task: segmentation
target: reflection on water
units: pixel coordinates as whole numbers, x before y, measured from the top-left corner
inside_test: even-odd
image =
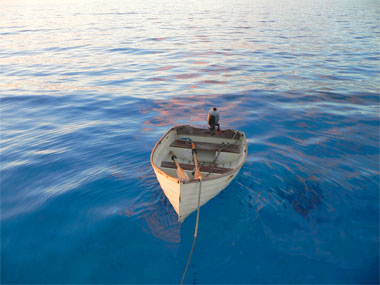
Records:
[[[0,54],[1,242],[1,283],[171,283],[179,282],[192,243],[195,215],[191,215],[180,228],[176,214],[160,188],[150,164],[149,157],[154,144],[171,127],[178,124],[190,124],[205,127],[208,109],[216,105],[221,113],[221,127],[238,129],[246,133],[249,151],[247,160],[240,173],[228,188],[202,208],[199,235],[187,281],[195,283],[378,283],[379,215],[379,85],[378,18],[380,6],[374,1],[283,1],[187,1],[74,1],[19,0],[2,2]]]
[[[248,95],[235,95],[211,94],[207,95],[195,95],[175,97],[171,97],[167,100],[155,100],[151,109],[159,115],[144,123],[147,125],[156,127],[171,126],[184,123],[189,124],[199,124],[206,128],[207,124],[207,114],[210,106],[218,106],[221,113],[222,119],[221,123],[223,128],[228,128],[234,125],[234,123],[239,121],[241,122],[244,117],[244,111],[247,115],[250,111],[248,105],[244,108],[245,101],[248,100]],[[236,110],[239,110],[240,116],[236,118]]]
[[[323,198],[323,194],[321,188],[314,182],[310,180],[306,180],[300,177],[292,181],[286,182],[286,189],[279,191],[278,195],[282,198],[286,199],[291,204],[295,211],[302,215],[302,216],[306,217],[309,212],[310,211],[316,208],[320,205]]]
[[[158,238],[167,242],[167,246],[171,247],[175,244],[180,243],[181,239],[180,232],[180,225],[178,222],[178,218],[175,212],[170,205],[163,195],[162,203],[158,206],[162,206],[155,211],[154,212],[154,208],[152,214],[144,219],[142,226],[146,232],[147,232]],[[162,207],[168,212],[162,216]]]

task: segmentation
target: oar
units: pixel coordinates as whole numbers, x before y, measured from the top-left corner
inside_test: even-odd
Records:
[[[179,164],[176,158],[177,158],[171,150],[170,153],[171,158],[174,162],[177,168],[177,174],[178,178],[186,180],[188,180],[190,179],[188,175],[182,168]]]
[[[192,151],[194,159],[195,167],[195,171],[194,178],[197,179],[202,179],[202,175],[199,169],[198,165],[197,152],[194,142],[192,142]]]

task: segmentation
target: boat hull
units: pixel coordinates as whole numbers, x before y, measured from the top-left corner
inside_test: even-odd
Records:
[[[191,213],[197,210],[199,190],[201,190],[200,205],[201,206],[205,204],[210,200],[216,196],[229,185],[238,174],[240,169],[228,175],[220,178],[207,181],[202,181],[202,184],[198,181],[194,181],[191,183],[187,183],[183,181],[176,182],[167,178],[160,173],[155,172],[158,181],[163,191],[178,215],[179,222],[183,222]]]
[[[159,183],[165,195],[168,199],[178,215],[179,222],[183,222],[188,216],[198,208],[199,189],[201,191],[200,202],[200,207],[216,196],[229,185],[238,174],[247,156],[247,146],[244,133],[239,132],[240,140],[240,149],[241,147],[240,157],[234,167],[230,169],[226,172],[222,174],[208,176],[207,173],[203,173],[203,177],[202,182],[196,179],[182,180],[176,177],[175,172],[170,172],[157,166],[164,161],[168,159],[168,149],[173,146],[172,142],[177,138],[178,134],[176,131],[184,126],[177,126],[168,131],[157,143],[152,152],[151,157],[151,163]],[[210,141],[210,138],[198,137],[189,137],[196,140]]]

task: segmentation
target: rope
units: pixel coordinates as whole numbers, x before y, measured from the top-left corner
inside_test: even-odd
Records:
[[[180,284],[183,285],[184,280],[186,276],[191,259],[195,246],[197,237],[199,220],[200,209],[200,205],[201,189],[202,179],[199,179],[199,187],[198,202],[197,213],[195,230],[194,234],[194,238],[191,251],[189,256],[185,270],[182,277],[181,282]],[[228,142],[227,144],[222,146],[223,147],[218,146],[218,153],[213,163],[215,163],[219,155],[223,149],[230,145]],[[234,135],[232,139],[233,141],[239,132],[234,131]],[[231,145],[235,145],[239,140],[237,140]],[[191,142],[191,138],[188,142],[187,140],[186,143]],[[205,176],[207,177],[210,173],[209,173]]]
[[[199,187],[198,202],[197,215],[196,220],[196,224],[195,229],[194,238],[191,251],[189,256],[185,270],[183,274],[182,279],[180,284],[182,285],[184,281],[191,259],[195,246],[196,241],[197,237],[198,228],[199,220],[200,206],[201,188],[202,179],[200,179],[199,182]]]

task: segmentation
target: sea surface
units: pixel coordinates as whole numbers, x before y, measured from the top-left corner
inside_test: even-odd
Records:
[[[185,281],[192,284],[379,283],[379,110],[380,72],[380,3],[376,0],[333,0],[329,1],[267,0],[123,0],[92,1],[2,0],[0,10],[1,228],[1,283],[80,284],[179,283],[192,245],[196,213],[189,216],[181,226],[175,212],[159,186],[150,163],[150,152],[159,138],[172,126],[185,123],[205,128],[207,112],[213,106],[220,108],[222,129],[233,128],[246,132],[249,155],[237,178],[223,192],[201,208],[197,243]]]

